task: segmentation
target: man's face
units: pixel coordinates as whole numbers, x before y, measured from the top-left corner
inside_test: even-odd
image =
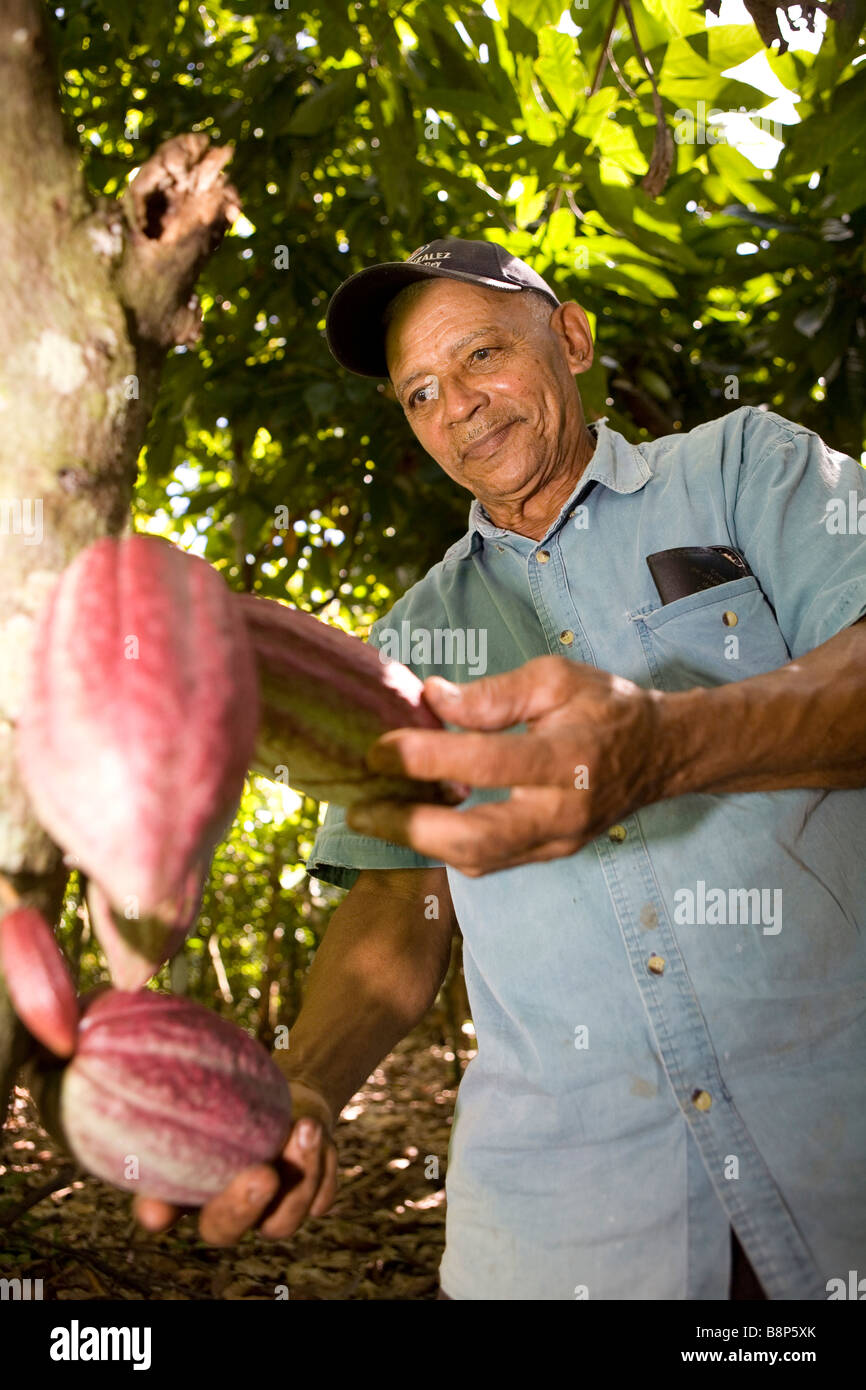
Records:
[[[443,278],[427,282],[417,298],[399,307],[386,336],[387,361],[397,397],[420,443],[449,476],[483,500],[522,498],[565,469],[576,452],[584,420],[573,374],[587,369],[592,359],[591,336],[584,312],[574,303],[539,312],[535,295],[499,291]]]

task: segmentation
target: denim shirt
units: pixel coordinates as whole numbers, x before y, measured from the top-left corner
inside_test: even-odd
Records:
[[[642,808],[571,856],[470,879],[449,867],[448,883],[464,941],[464,968],[478,1046],[460,1084],[448,1157],[446,1247],[440,1271],[442,1287],[454,1299],[724,1299],[728,1297],[729,1227],[733,1224],[769,1299],[825,1299],[828,1281],[866,1273],[866,957],[866,790],[793,789],[765,792],[684,795]],[[601,420],[594,456],[542,542],[494,526],[476,499],[465,536],[372,628],[372,643],[441,630],[486,634],[486,660],[470,671],[466,652],[414,645],[413,670],[462,681],[511,669],[551,652],[665,691],[714,686],[771,671],[819,646],[866,613],[866,470],[807,430],[770,413],[746,406],[688,432],[633,446]],[[331,806],[307,864],[308,873],[349,888],[361,869],[434,865],[416,852],[347,830],[341,809]],[[743,552],[753,573],[662,604],[645,561],[648,553],[685,545],[729,545]],[[481,789],[466,804],[503,798],[504,789]]]

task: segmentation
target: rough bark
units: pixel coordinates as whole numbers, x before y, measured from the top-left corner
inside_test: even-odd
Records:
[[[193,291],[197,276],[239,211],[238,197],[222,172],[232,150],[210,147],[206,136],[185,133],[167,142],[144,164],[119,201],[92,197],[81,174],[79,149],[63,124],[46,17],[39,0],[3,0],[0,15],[0,257],[4,272],[0,324],[0,595],[0,869],[16,891],[53,921],[58,917],[67,872],[59,853],[31,815],[14,763],[14,734],[31,647],[34,622],[58,574],[82,548],[101,535],[119,533],[126,524],[140,447],[156,398],[164,356],[175,345],[196,342],[201,318]],[[0,1117],[4,1114],[14,1072],[27,1050],[0,980]]]

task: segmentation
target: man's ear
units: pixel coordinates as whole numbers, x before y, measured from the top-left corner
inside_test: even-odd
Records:
[[[576,301],[567,301],[559,306],[554,312],[550,321],[550,326],[559,340],[569,371],[574,375],[584,373],[591,367],[593,360],[593,341],[587,314]]]

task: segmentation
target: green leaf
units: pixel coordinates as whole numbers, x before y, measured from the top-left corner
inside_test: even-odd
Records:
[[[547,190],[537,191],[538,180],[531,175],[523,180],[523,189],[517,200],[515,208],[515,219],[518,226],[523,228],[534,222],[539,218],[547,203]]]
[[[510,111],[489,95],[457,89],[426,87],[424,93],[424,105],[440,114],[444,112],[456,115],[471,117],[485,116],[496,125],[507,128],[516,113]]]
[[[710,147],[709,159],[720,175],[724,185],[736,198],[750,209],[759,212],[772,212],[775,206],[771,199],[765,196],[760,184],[754,177],[759,173],[747,158],[731,146],[720,143]]]
[[[375,167],[389,213],[400,217],[408,227],[411,239],[416,242],[424,239],[415,233],[420,203],[419,183],[423,172],[416,155],[413,111],[404,89],[387,70],[377,69],[369,78],[367,84],[376,135],[379,141]]]
[[[570,119],[583,92],[590,84],[589,76],[583,64],[577,59],[574,40],[571,36],[546,27],[539,36],[539,58],[535,64],[535,70],[565,118]]]
[[[736,66],[763,49],[763,44],[753,23],[735,25],[715,25],[707,29],[708,47],[708,60],[712,66],[720,71]]]
[[[530,30],[537,31],[544,25],[557,23],[566,7],[562,0],[510,0],[509,9],[510,13],[524,24]]]
[[[699,0],[643,0],[642,6],[654,19],[665,23],[672,28],[675,34],[686,35],[697,32],[703,32],[705,28],[705,20]]]
[[[616,90],[610,87],[602,87],[594,94],[586,99],[582,105],[580,115],[574,126],[575,130],[581,135],[589,139],[590,143],[595,140],[598,133],[616,106],[618,98]]]
[[[526,54],[517,56],[518,88],[523,118],[529,139],[549,145],[556,139],[561,124],[554,119],[543,99],[535,72],[533,60]]]
[[[693,104],[700,100],[707,106],[718,103],[727,110],[736,110],[741,105],[752,106],[762,99],[755,88],[743,82],[724,77],[720,69],[699,51],[703,45],[696,40],[677,37],[671,40],[666,49],[658,81],[661,94],[679,105]]]
[[[357,76],[361,69],[359,64],[352,68],[337,71],[335,77],[302,101],[295,109],[285,128],[287,134],[308,137],[317,136],[333,125],[337,118],[350,109],[354,102]]]

